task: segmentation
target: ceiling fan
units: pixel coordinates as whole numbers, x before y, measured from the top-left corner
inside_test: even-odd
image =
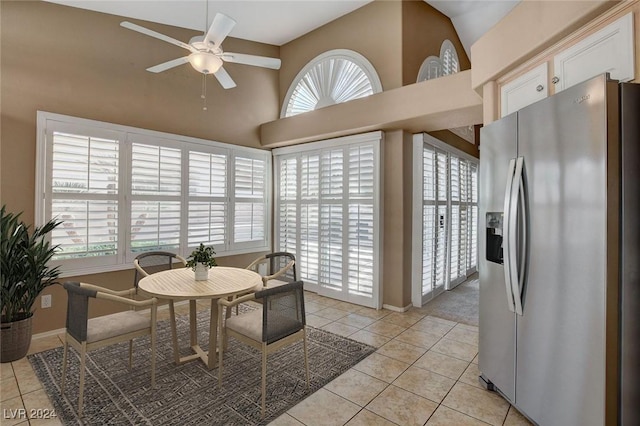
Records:
[[[202,36],[196,36],[191,39],[188,44],[154,31],[127,21],[121,22],[121,26],[181,47],[191,52],[189,55],[147,68],[147,71],[158,73],[188,63],[197,71],[206,75],[213,74],[225,90],[236,87],[235,82],[222,66],[223,62],[230,62],[268,68],[278,70],[282,64],[280,59],[247,54],[224,52],[220,45],[236,24],[235,20],[221,13],[217,13],[214,18],[207,32]]]

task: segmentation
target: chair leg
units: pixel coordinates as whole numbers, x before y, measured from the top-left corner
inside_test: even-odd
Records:
[[[78,416],[81,417],[83,416],[83,402],[84,386],[85,376],[86,342],[83,342],[81,347],[80,362],[80,369],[79,388],[78,411]]]
[[[220,340],[220,344],[218,348],[218,385],[221,390],[222,385],[223,363],[223,353],[226,346],[226,333],[225,324],[223,324],[223,319],[222,308],[220,308],[218,312],[218,316]],[[230,310],[227,306],[226,311]],[[216,356],[214,354],[210,356]]]
[[[304,356],[306,375],[306,379],[307,389],[309,389],[310,385],[310,376],[309,371],[308,356],[307,343],[306,334],[306,330],[303,330],[303,340]]]
[[[68,354],[68,342],[66,339],[66,335],[65,337],[64,347],[63,354],[63,362],[62,360],[63,365],[61,382],[61,391],[63,394],[65,390],[66,380],[67,363],[68,359],[67,360]]]
[[[154,306],[151,310],[151,387],[152,389],[156,387],[156,352],[157,335],[156,319],[157,321],[156,307]]]
[[[129,342],[129,367],[130,371],[132,369],[133,353],[133,339],[130,339]]]
[[[262,398],[261,413],[261,417],[263,420],[265,415],[266,399],[266,381],[267,359],[267,350],[266,343],[263,343],[262,352]]]

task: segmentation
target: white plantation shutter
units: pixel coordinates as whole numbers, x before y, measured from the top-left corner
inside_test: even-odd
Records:
[[[374,229],[374,218],[373,205],[375,166],[374,149],[373,145],[362,145],[349,148],[348,171],[349,202],[348,209],[348,284],[350,293],[367,296],[373,293]]]
[[[283,250],[287,247],[296,247],[298,271],[306,286],[319,289],[319,293],[341,299],[374,307],[379,304],[379,265],[375,263],[379,255],[379,240],[377,233],[379,210],[379,136],[379,132],[358,137],[349,137],[326,142],[312,143],[302,147],[276,149],[276,174],[278,178],[276,201],[276,250]],[[289,241],[295,235],[295,245]],[[347,143],[355,138],[358,142]],[[295,169],[295,179],[291,176]],[[290,219],[296,217],[295,223]],[[296,232],[290,229],[296,227]]]
[[[422,304],[432,297],[432,293],[444,287],[446,276],[447,211],[447,154],[425,143],[422,148],[422,222],[421,285]]]
[[[467,276],[476,271],[477,263],[478,249],[477,245],[478,237],[478,165],[470,162],[470,185],[469,189],[470,193],[469,207],[470,211],[469,224],[468,241],[469,252],[467,264]]]
[[[320,158],[319,154],[314,153],[312,154],[301,154],[300,159],[301,169],[299,174],[300,176],[300,202],[299,206],[300,216],[300,225],[299,229],[300,237],[300,249],[298,257],[300,265],[299,272],[302,280],[317,285],[320,280],[319,276],[320,260],[320,212],[319,207],[320,185]]]
[[[382,91],[382,86],[375,70],[371,64],[364,56],[349,50],[340,49],[323,53],[308,63],[298,74],[294,79],[286,95],[280,117],[288,117],[331,105],[368,96]]]
[[[280,242],[280,250],[291,253],[297,253],[297,238],[298,220],[297,216],[298,182],[298,162],[297,158],[288,158],[281,161],[280,166],[279,191],[281,198],[278,215],[281,221],[278,238]]]
[[[267,151],[225,144],[38,111],[38,127],[36,193],[43,195],[36,197],[36,225],[41,224],[54,217],[63,222],[52,234],[52,243],[61,247],[54,260],[56,264],[62,266],[63,277],[131,268],[132,259],[141,251],[166,250],[187,256],[200,243],[214,246],[217,256],[270,250],[270,193],[271,154]],[[292,212],[290,229],[295,231],[298,212],[294,204],[288,209]],[[289,240],[295,243],[295,234]]]
[[[320,226],[319,207],[317,203],[315,204],[302,204],[300,208],[300,232],[299,245],[300,249],[298,257],[300,266],[299,268],[301,279],[313,283],[317,285],[320,280],[319,274],[320,262]]]
[[[266,218],[267,213],[265,209],[266,198],[266,161],[262,158],[255,158],[236,156],[234,160],[234,189],[235,199],[233,217],[233,238],[232,243],[236,246],[250,247],[255,246],[263,246],[266,239]]]
[[[460,251],[460,218],[461,214],[460,203],[460,165],[458,157],[451,157],[450,162],[450,190],[451,212],[450,241],[451,247],[450,251],[449,272],[449,282],[457,282],[460,275],[459,267]]]
[[[47,133],[47,139],[51,141],[51,161],[48,166],[51,178],[46,192],[51,199],[49,216],[64,222],[52,232],[52,244],[59,245],[60,249],[53,259],[60,260],[78,258],[94,258],[101,257],[102,261],[110,264],[118,262],[116,256],[119,242],[118,238],[120,206],[119,193],[119,175],[120,151],[119,146],[122,135],[115,132],[95,131],[88,129],[70,129],[64,132],[66,126],[59,126],[61,131],[50,129]]]
[[[130,249],[133,254],[153,250],[164,250],[175,251],[179,248],[180,240],[181,206],[181,175],[182,151],[177,148],[134,142],[131,146],[131,204]]]
[[[344,229],[343,218],[344,212],[342,200],[344,185],[344,148],[322,152],[320,164],[320,244],[321,248],[320,255],[320,274],[322,278],[320,285],[335,291],[341,291],[343,287],[343,253],[344,249],[343,234]]]
[[[458,57],[457,52],[453,44],[450,40],[446,40],[442,42],[440,54],[440,59],[442,63],[442,69],[443,75],[450,75],[459,72],[459,61]]]
[[[223,152],[218,153],[190,151],[189,156],[189,190],[188,213],[188,231],[187,243],[190,248],[198,247],[200,243],[217,247],[224,246],[227,236],[226,230],[227,216],[227,192],[228,154]]]
[[[320,271],[321,281],[320,285],[328,289],[340,292],[343,287],[343,212],[342,205],[332,204],[328,204],[320,206]]]
[[[435,270],[434,287],[440,287],[446,284],[447,276],[447,261],[449,250],[449,233],[448,233],[450,218],[449,212],[450,212],[449,202],[450,196],[449,167],[450,167],[448,154],[440,150],[436,150],[436,154],[437,166],[436,170],[437,182],[437,214],[436,221]]]

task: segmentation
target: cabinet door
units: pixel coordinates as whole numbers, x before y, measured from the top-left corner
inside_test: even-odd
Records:
[[[622,81],[628,81],[634,79],[634,42],[633,11],[581,41],[554,57],[555,92],[558,92],[597,75],[608,72],[611,78]]]
[[[522,108],[548,96],[547,77],[547,64],[544,63],[501,87],[501,117],[508,115]]]

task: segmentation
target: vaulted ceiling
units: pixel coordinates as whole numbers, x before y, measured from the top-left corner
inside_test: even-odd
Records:
[[[234,37],[276,45],[282,45],[350,12],[370,2],[372,0],[278,0],[228,1],[208,0],[209,23],[216,12],[221,12],[233,18],[237,23],[230,35]],[[56,3],[137,19],[197,30],[205,30],[208,26],[206,22],[207,0],[49,0]],[[450,18],[468,55],[472,44],[516,5],[520,0],[424,0]]]

